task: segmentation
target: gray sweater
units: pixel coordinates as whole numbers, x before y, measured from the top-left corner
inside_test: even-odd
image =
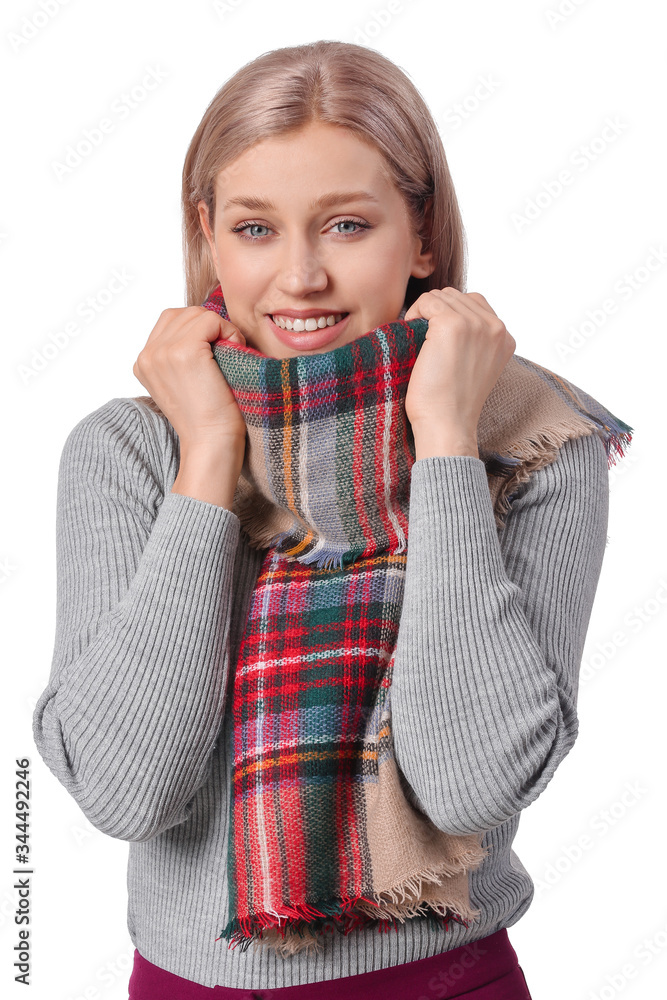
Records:
[[[264,551],[251,550],[236,514],[226,508],[171,491],[179,466],[179,438],[166,418],[131,398],[114,398],[83,418],[66,438],[59,469],[57,511],[57,620],[51,675],[33,714],[34,739],[40,755],[97,829],[129,843],[127,928],[138,951],[156,966],[207,986],[268,989],[348,976],[427,957],[473,941],[516,923],[531,905],[535,886],[512,847],[521,811],[539,796],[576,740],[578,670],[606,544],[609,482],[604,444],[596,434],[564,443],[553,463],[538,472],[516,492],[504,530],[495,525],[484,463],[471,455],[421,458],[412,466],[406,580],[391,696],[396,759],[420,807],[440,829],[457,834],[483,830],[490,855],[470,877],[471,904],[482,911],[477,921],[434,931],[423,919],[411,919],[383,933],[374,928],[324,936],[324,952],[283,958],[250,947],[245,953],[215,939],[225,923],[228,889],[226,865],[229,768],[222,729],[227,673],[237,654],[249,599]]]

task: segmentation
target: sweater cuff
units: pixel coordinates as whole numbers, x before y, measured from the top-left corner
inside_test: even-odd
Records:
[[[493,535],[497,536],[495,518],[485,464],[481,459],[471,455],[452,455],[448,456],[431,456],[417,460],[412,467],[409,519],[410,531],[413,535],[437,521],[448,526],[448,535],[462,539],[466,536],[460,533],[473,526],[485,525]]]
[[[225,523],[228,519],[240,527],[240,522],[237,515],[230,509],[214,503],[169,490],[164,496],[160,509],[169,512],[169,517],[175,517],[179,520],[186,519],[200,519],[206,511],[206,525],[212,520],[217,524]]]

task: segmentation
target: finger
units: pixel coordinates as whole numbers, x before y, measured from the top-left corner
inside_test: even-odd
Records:
[[[226,329],[230,332],[237,331],[237,327],[229,321],[224,319],[216,312],[201,306],[190,306],[163,310],[158,321],[148,337],[147,344],[151,343],[159,338],[163,346],[176,343],[184,337],[194,336],[191,329],[197,323],[197,336],[203,336],[209,342],[228,337],[229,333],[224,333]]]
[[[485,319],[492,317],[498,318],[497,314],[488,303],[484,296],[476,292],[462,292],[452,287],[447,287],[441,290],[433,290],[442,297],[444,301],[448,301],[455,310],[460,311],[466,308],[475,314]],[[461,310],[457,310],[460,305]]]
[[[488,318],[488,314],[483,313],[478,305],[472,309],[472,303],[466,301],[466,295],[453,288],[434,289],[422,294],[404,316],[406,320],[420,317],[429,320],[435,317],[444,315],[449,311],[459,314],[469,321],[471,318],[478,319],[482,316]]]
[[[147,343],[150,343],[158,338],[162,339],[165,329],[170,328],[170,333],[173,334],[179,333],[184,326],[198,316],[203,312],[210,312],[202,307],[192,307],[178,307],[168,308],[162,311],[154,327],[147,338]]]
[[[210,344],[222,339],[234,339],[239,343],[242,335],[236,326],[232,322],[221,317],[217,312],[201,307],[196,307],[197,311],[194,315],[183,314],[184,325],[179,327],[175,334],[178,338],[182,337],[194,337],[195,333],[192,327],[196,326],[197,337],[203,336]],[[211,318],[204,318],[204,312]]]
[[[221,324],[218,335],[215,339],[229,340],[242,345],[246,345],[246,341],[245,337],[237,327],[229,321],[221,320]]]
[[[470,301],[480,305],[484,309],[493,316],[497,316],[497,314],[482,294],[475,292],[464,293]]]
[[[432,290],[437,295],[452,308],[452,310],[469,319],[474,317],[487,323],[493,318],[497,326],[501,322],[498,316],[481,294],[476,292],[464,293],[452,287],[448,287],[441,290]]]
[[[407,311],[404,318],[407,321],[418,318],[430,319],[435,315],[441,313],[448,303],[446,299],[442,295],[440,290],[434,289],[420,295],[410,307]]]
[[[228,333],[224,332],[220,334],[220,339],[232,341],[241,345],[244,346],[246,345],[245,337],[241,334],[239,330],[235,329]]]

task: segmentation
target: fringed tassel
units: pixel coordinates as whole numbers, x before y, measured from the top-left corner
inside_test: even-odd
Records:
[[[547,431],[543,430],[527,440],[521,449],[513,448],[514,454],[485,453],[481,456],[485,464],[487,475],[500,483],[494,505],[495,522],[498,527],[503,529],[513,496],[521,485],[529,480],[534,472],[555,459],[560,448],[572,435],[572,424],[556,424]],[[583,418],[591,424],[591,433],[597,433],[603,440],[609,465],[616,463],[616,455],[623,457],[632,437],[633,428],[609,413],[609,423],[605,423],[587,411]]]
[[[328,569],[342,569],[344,565],[343,558],[344,554],[331,548],[324,547],[316,551],[314,550],[308,553],[299,555],[298,561],[305,565],[315,565],[316,568]]]
[[[229,946],[230,950],[237,948],[244,954],[251,946],[256,950],[265,950],[269,948],[285,958],[304,951],[322,951],[325,934],[337,932],[345,936],[359,928],[375,928],[380,933],[386,933],[390,930],[398,930],[397,918],[390,914],[378,917],[361,912],[348,910],[326,915],[309,922],[299,921],[283,927],[276,925],[257,927],[248,934],[244,932],[247,921],[232,920],[216,940],[226,937],[230,939]],[[435,929],[449,929],[450,920],[467,928],[469,924],[465,918],[450,908],[435,903],[414,913],[414,917],[424,919]]]
[[[316,544],[310,551],[303,551],[301,542],[281,554],[285,559],[291,562],[297,561],[302,564],[325,570],[340,569],[353,563],[363,556],[363,550],[359,549],[355,550],[340,551],[339,547],[335,548],[325,545],[318,548]],[[278,551],[281,543],[288,536],[293,539],[293,532],[286,531],[276,536],[273,543]],[[319,544],[319,539],[312,538],[312,542]]]
[[[631,443],[634,429],[612,414],[609,415],[613,418],[609,424],[604,425],[606,432],[603,437],[607,454],[609,466],[616,465],[616,457],[620,458],[625,457],[625,452]]]
[[[324,933],[334,929],[345,935],[359,927],[386,924],[397,928],[397,920],[404,924],[406,919],[422,917],[438,918],[439,925],[444,918],[446,926],[451,918],[467,927],[467,920],[476,918],[480,912],[469,907],[464,900],[451,901],[446,904],[438,901],[420,900],[424,882],[442,884],[442,876],[448,877],[466,869],[467,865],[480,863],[480,851],[470,851],[439,871],[430,870],[419,873],[399,886],[373,894],[374,898],[360,896],[320,902],[317,907],[309,904],[284,905],[279,912],[261,912],[231,919],[215,940],[228,939],[230,950],[239,947],[244,951],[252,944],[271,946],[284,956],[315,946]]]
[[[238,515],[244,529],[249,535],[251,548],[273,548],[285,559],[290,562],[298,562],[305,565],[313,565],[319,569],[343,569],[345,556],[350,560],[349,554],[327,546],[317,548],[318,537],[312,536],[306,546],[304,542],[306,536],[295,544],[295,528],[277,533],[267,532],[264,510],[253,510],[252,500],[238,504]],[[289,539],[290,548],[283,552],[279,550],[285,539]],[[306,551],[307,545],[312,545],[311,551]],[[353,559],[358,556],[354,554]]]
[[[283,938],[288,930],[303,938],[304,932],[321,934],[328,925],[336,926],[347,934],[353,927],[367,921],[364,914],[354,912],[354,908],[360,900],[372,904],[366,897],[361,896],[337,901],[325,901],[316,908],[306,903],[294,906],[284,905],[280,913],[259,912],[252,915],[232,918],[215,941],[226,938],[230,941],[230,949],[239,945],[244,952],[258,935],[261,939],[263,931],[270,930],[280,933]]]

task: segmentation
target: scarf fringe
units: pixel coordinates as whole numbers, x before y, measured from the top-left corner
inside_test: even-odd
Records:
[[[529,481],[534,472],[553,462],[563,444],[573,436],[573,424],[561,422],[532,436],[527,437],[522,445],[513,445],[505,455],[494,452],[485,453],[484,460],[488,475],[496,478],[498,483],[495,510],[496,525],[500,528],[505,527],[505,518],[510,509],[512,497],[523,484]],[[609,465],[616,464],[616,457],[624,457],[625,451],[631,442],[633,428],[615,416],[608,424],[604,424],[588,412],[583,418],[603,442]]]
[[[238,946],[244,951],[252,944],[275,948],[284,957],[318,945],[325,931],[335,929],[346,935],[358,927],[382,924],[396,927],[396,922],[419,917],[436,916],[447,923],[452,919],[464,924],[480,915],[481,910],[471,908],[463,895],[445,902],[420,898],[423,892],[428,891],[428,883],[443,884],[443,878],[458,874],[477,864],[488,854],[488,850],[481,848],[463,852],[456,860],[415,874],[399,885],[389,889],[371,893],[372,898],[361,896],[325,901],[316,907],[306,903],[282,906],[281,911],[265,911],[231,919],[216,940],[228,938],[230,950]]]
[[[319,569],[332,570],[341,569],[362,554],[361,552],[340,551],[340,545],[336,549],[331,545],[323,545],[304,554],[303,548],[312,541],[317,540],[311,536],[309,540],[305,539],[299,544],[291,549],[281,553],[281,556],[289,561],[298,561],[305,565],[313,565]],[[294,531],[286,531],[276,536],[274,544],[278,548],[286,537],[294,537]]]
[[[245,953],[252,945],[255,951],[271,949],[284,958],[305,951],[322,951],[325,933],[336,931],[346,936],[354,930],[372,928],[385,933],[391,928],[396,929],[396,919],[403,923],[408,918],[425,918],[433,928],[448,930],[449,922],[453,921],[468,927],[468,919],[479,915],[480,910],[471,910],[463,901],[460,907],[437,902],[422,901],[419,905],[390,909],[385,916],[379,916],[376,904],[365,897],[323,903],[318,917],[307,919],[299,918],[281,926],[281,917],[267,912],[257,913],[250,917],[233,918],[216,939],[228,938],[231,951],[237,947]],[[307,911],[312,914],[313,908],[305,905],[288,909]]]
[[[281,558],[289,562],[297,561],[304,565],[313,566],[318,569],[333,570],[342,569],[364,555],[362,549],[341,551],[341,546],[322,545],[304,553],[305,548],[315,542],[323,541],[304,531],[304,538],[289,549],[280,553]],[[249,497],[239,502],[238,515],[242,522],[244,529],[250,533],[249,546],[255,548],[263,548],[274,547],[279,551],[281,543],[288,538],[293,544],[298,523],[297,518],[293,528],[277,533],[266,530],[266,519],[263,509],[257,507]],[[395,551],[404,551],[404,545]]]

